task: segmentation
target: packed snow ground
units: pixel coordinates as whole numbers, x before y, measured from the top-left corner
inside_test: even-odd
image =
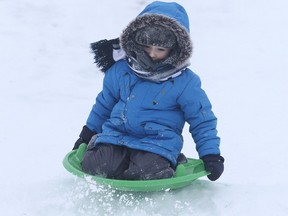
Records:
[[[226,160],[224,175],[216,182],[210,182],[204,177],[190,186],[176,191],[151,193],[133,193],[121,192],[89,184],[84,180],[74,177],[63,168],[62,161],[66,153],[70,151],[85,121],[97,94],[101,90],[103,76],[93,64],[93,57],[89,49],[89,44],[100,39],[117,37],[129,22],[151,1],[145,0],[138,1],[86,0],[82,1],[54,0],[0,0],[0,122],[1,157],[0,200],[1,215],[9,216],[104,215],[160,215],[239,216],[243,215],[282,216],[287,215],[288,208],[287,199],[288,190],[287,181],[288,174],[287,141],[288,117],[287,113],[288,99],[287,92],[288,72],[288,16],[286,12],[288,5],[286,0],[245,0],[232,2],[227,0],[177,1],[187,9],[190,16],[191,34],[194,45],[194,51],[191,68],[202,78],[203,87],[212,101],[214,111],[219,120],[219,134],[222,139],[222,153]],[[184,133],[185,141],[184,153],[191,157],[197,157],[192,139],[186,128]]]

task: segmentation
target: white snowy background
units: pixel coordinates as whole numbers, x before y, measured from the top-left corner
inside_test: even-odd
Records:
[[[3,216],[48,216],[136,215],[165,215],[224,216],[282,216],[287,215],[288,209],[287,195],[288,162],[288,117],[287,113],[288,99],[288,29],[287,0],[243,0],[239,1],[219,0],[208,1],[182,0],[177,1],[185,7],[190,17],[191,35],[194,45],[194,51],[191,68],[201,77],[203,85],[213,104],[213,109],[219,120],[218,129],[222,140],[221,149],[226,161],[224,174],[217,182],[211,182],[204,178],[196,181],[190,186],[179,190],[167,192],[145,193],[120,192],[98,186],[89,185],[86,181],[73,176],[63,168],[62,161],[66,153],[70,151],[84,124],[97,94],[101,90],[103,75],[93,64],[93,56],[90,52],[89,44],[100,39],[117,37],[129,22],[151,1],[147,0],[120,1],[104,0],[0,0],[0,165],[0,211]],[[191,157],[197,157],[192,139],[186,127],[184,132],[185,142],[184,153]]]

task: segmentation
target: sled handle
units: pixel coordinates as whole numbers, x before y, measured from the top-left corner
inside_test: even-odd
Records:
[[[76,155],[76,159],[79,163],[82,162],[83,157],[85,152],[87,148],[87,144],[83,143],[82,143],[77,150],[75,157]]]
[[[184,165],[183,164],[179,164],[176,169],[175,177],[176,175],[176,177],[185,176],[186,174],[186,169]]]

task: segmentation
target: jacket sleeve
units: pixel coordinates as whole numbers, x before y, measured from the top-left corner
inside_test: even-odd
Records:
[[[105,121],[109,118],[112,110],[115,104],[118,102],[119,98],[119,85],[117,73],[117,64],[114,64],[112,67],[105,72],[105,76],[103,82],[103,88],[101,92],[97,95],[95,104],[93,106],[86,123],[87,127],[91,130],[96,133],[101,133],[102,131],[102,126]]]
[[[185,119],[190,125],[189,130],[191,134],[196,145],[196,149],[198,153],[200,158],[206,155],[211,154],[220,154],[219,146],[220,144],[220,139],[217,135],[217,128],[216,130],[217,123],[217,119],[212,111],[212,107],[210,102],[205,92],[201,87],[201,82],[199,77],[195,73],[193,77],[189,82],[182,93],[179,99],[179,102],[184,113]]]

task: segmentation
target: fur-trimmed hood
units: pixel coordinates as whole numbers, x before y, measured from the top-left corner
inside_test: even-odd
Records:
[[[175,34],[177,41],[177,45],[172,51],[170,55],[164,62],[167,63],[177,68],[182,68],[189,65],[189,59],[192,53],[192,43],[190,38],[189,29],[189,19],[187,14],[184,8],[180,5],[174,2],[165,2],[155,1],[147,6],[124,30],[120,37],[120,42],[121,46],[128,56],[131,56],[135,50],[139,49],[139,45],[135,41],[135,35],[137,31],[145,27],[150,26],[162,26],[169,29]]]

